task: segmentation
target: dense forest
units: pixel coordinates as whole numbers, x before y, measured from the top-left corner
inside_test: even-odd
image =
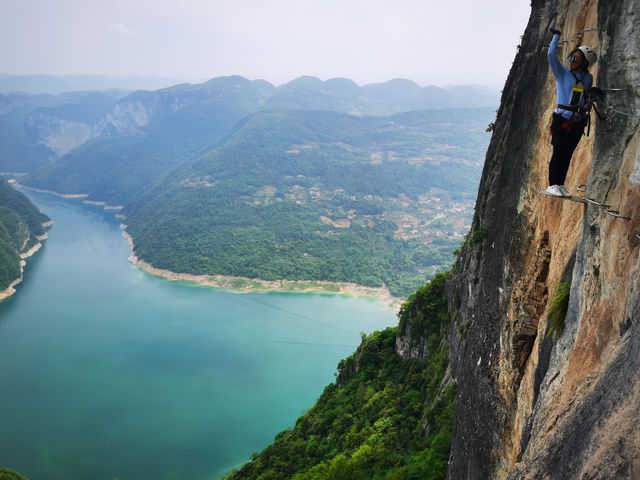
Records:
[[[272,280],[279,279],[351,282],[374,287],[387,286],[397,297],[405,297],[436,272],[448,269],[471,216],[472,196],[480,170],[486,123],[491,109],[455,109],[402,114],[389,117],[359,117],[331,112],[263,112],[250,116],[229,135],[223,145],[192,161],[184,162],[127,203],[123,212],[139,257],[159,268],[196,274],[218,274]]]
[[[443,381],[448,364],[447,341],[449,318],[444,290],[447,275],[441,274],[409,296],[399,313],[400,326],[364,336],[356,353],[339,363],[336,382],[327,387],[313,408],[297,420],[294,427],[277,435],[273,444],[253,456],[249,462],[229,476],[228,480],[340,479],[349,480],[436,480],[445,479],[450,446],[453,408],[456,386]],[[395,350],[397,336],[409,333],[427,339],[426,356],[421,359],[402,359]]]
[[[50,219],[38,210],[26,196],[12,188],[5,180],[0,177],[0,290],[4,290],[15,280],[21,277],[20,254],[27,251],[38,243],[37,236],[44,234],[43,223]]]

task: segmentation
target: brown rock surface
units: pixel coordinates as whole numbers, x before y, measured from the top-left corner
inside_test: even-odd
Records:
[[[640,0],[533,0],[531,18],[505,88],[481,182],[472,230],[450,280],[450,308],[456,320],[451,331],[451,369],[458,388],[448,478],[571,479],[640,478],[640,239],[636,235],[640,230],[640,120],[635,114],[640,111],[640,70],[637,59],[640,49]],[[611,106],[620,112],[608,121],[595,120],[589,137],[583,137],[569,169],[567,187],[575,193],[577,185],[586,184],[586,196],[607,204],[631,220],[616,218],[597,205],[572,202],[540,195],[539,190],[546,188],[547,168],[551,154],[548,127],[555,102],[555,81],[546,59],[550,25],[560,29],[569,42],[561,44],[559,55],[566,56],[575,45],[588,44],[600,53],[597,68],[591,69],[598,86],[623,90],[609,93],[600,107]],[[555,338],[547,336],[549,303],[561,281],[573,282],[564,331]]]

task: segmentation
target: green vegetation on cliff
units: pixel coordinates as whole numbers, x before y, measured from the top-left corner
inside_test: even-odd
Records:
[[[395,351],[399,328],[390,328],[365,337],[355,353],[339,363],[337,381],[326,388],[314,407],[297,420],[295,427],[278,434],[273,444],[257,454],[238,471],[234,471],[227,479],[278,480],[284,479],[405,480],[432,480],[445,479],[449,454],[455,385],[443,388],[442,383],[448,363],[447,336],[449,320],[444,297],[444,274],[409,297],[399,314],[401,326],[408,327],[415,321],[419,322],[418,330],[428,332],[426,355],[421,359],[402,359]]]
[[[27,478],[21,475],[14,471],[7,468],[0,468],[0,480],[28,480]]]
[[[44,234],[43,223],[47,221],[48,217],[39,211],[25,195],[12,188],[5,180],[0,177],[0,291],[5,289],[15,280],[19,278],[21,273],[20,262],[20,253],[27,251],[38,242],[35,236]]]

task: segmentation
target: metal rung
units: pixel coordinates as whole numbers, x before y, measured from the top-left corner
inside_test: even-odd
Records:
[[[585,200],[590,203],[603,208],[610,208],[610,205],[604,204],[592,199],[588,197],[585,197]]]
[[[586,192],[586,184],[584,184],[577,186],[576,189],[580,192]]]
[[[619,211],[615,210],[606,210],[606,212],[607,214],[616,218],[620,218],[626,220],[631,220],[631,217],[627,217],[622,215],[620,215]]]
[[[606,108],[605,112],[605,116],[609,119],[613,118],[616,114],[618,114],[629,117],[633,117],[634,118],[639,116],[635,114],[626,113],[615,109],[611,106],[610,106]]]

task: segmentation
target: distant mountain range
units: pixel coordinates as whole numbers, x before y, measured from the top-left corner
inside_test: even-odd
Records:
[[[179,123],[190,131],[193,124],[201,131],[195,134],[205,147],[210,146],[217,140],[216,118],[224,117],[222,130],[246,114],[262,110],[320,110],[362,115],[384,116],[409,111],[442,108],[496,106],[499,100],[498,93],[485,87],[471,86],[444,88],[434,87],[420,87],[410,80],[397,79],[384,83],[366,85],[362,87],[347,79],[334,79],[323,81],[314,77],[302,77],[277,87],[263,80],[250,81],[242,77],[234,76],[216,78],[198,85],[182,84],[154,91],[139,91],[129,94],[119,91],[72,92],[58,95],[40,95],[10,94],[0,95],[0,172],[16,172],[27,173],[56,161],[75,148],[97,138],[118,135],[154,136],[162,122],[170,130]],[[101,151],[108,149],[109,140],[96,146]],[[179,153],[175,158],[182,159]]]
[[[153,90],[167,87],[179,83],[174,79],[156,76],[125,76],[103,75],[16,75],[0,74],[0,93],[6,94],[13,93],[22,93],[35,95],[44,94],[54,95],[67,92],[119,90],[123,91],[146,90]]]
[[[21,185],[66,194],[85,194],[88,200],[123,206],[129,233],[133,236],[137,256],[157,267],[185,273],[215,274],[266,279],[327,280],[388,287],[397,296],[407,295],[434,273],[446,268],[470,221],[472,203],[488,138],[484,129],[492,119],[498,96],[482,87],[426,88],[402,79],[360,87],[348,79],[321,80],[305,76],[278,87],[264,81],[233,76],[216,78],[198,85],[182,84],[154,91],[69,93],[55,96],[0,95],[1,171],[27,173],[18,177]]]

